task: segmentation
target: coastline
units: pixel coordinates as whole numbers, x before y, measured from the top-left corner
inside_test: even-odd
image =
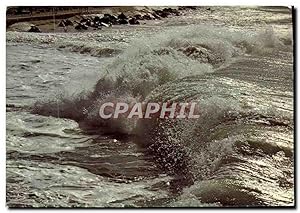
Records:
[[[185,15],[185,13],[191,10],[196,10],[204,7],[199,7],[187,6],[183,7],[177,6],[136,6],[120,7],[95,7],[92,9],[72,9],[72,8],[62,11],[42,12],[23,15],[11,15],[7,14],[6,19],[6,27],[7,31],[32,32],[54,33],[67,32],[73,32],[97,30],[114,25],[146,25],[148,20],[161,20],[168,17]],[[112,17],[117,17],[124,13],[126,22],[114,23],[102,23],[102,25],[93,27],[86,25],[86,29],[80,29],[82,28],[75,29],[76,26],[80,25],[86,20],[90,20],[92,23],[95,17],[103,18],[103,16],[108,15]],[[73,23],[69,26],[65,26],[61,23],[67,20]],[[29,31],[33,26],[39,29],[39,31]],[[131,18],[134,23],[130,22]]]

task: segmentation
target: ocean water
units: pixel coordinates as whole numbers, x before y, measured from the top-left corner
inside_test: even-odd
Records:
[[[213,7],[211,11],[203,8],[188,12],[185,16],[173,17],[139,26],[117,26],[99,31],[79,33],[31,33],[7,32],[7,70],[6,75],[7,113],[6,160],[7,190],[7,206],[12,207],[211,207],[244,206],[294,206],[294,145],[293,60],[292,15],[290,9],[282,7],[271,8]],[[170,119],[166,120],[148,119],[120,119],[103,120],[98,116],[99,105],[105,101],[119,101],[131,103],[145,101],[198,102],[200,119]]]

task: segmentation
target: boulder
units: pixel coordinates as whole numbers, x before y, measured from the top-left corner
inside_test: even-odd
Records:
[[[145,20],[152,20],[152,17],[148,14],[147,14],[142,17],[144,21]]]
[[[154,12],[153,11],[152,15],[154,18],[155,19],[161,20],[160,19],[162,18]]]
[[[122,13],[118,15],[118,19],[128,19],[126,15],[123,13]]]
[[[102,26],[105,26],[100,23],[102,22],[99,23],[98,21],[97,23],[93,23],[92,27],[95,29],[102,29]]]
[[[118,21],[116,17],[112,15],[108,14],[103,14],[105,15],[101,18],[97,16],[94,19],[94,23],[100,23],[98,24],[103,23],[108,25],[117,24],[118,24]]]
[[[129,24],[134,25],[139,25],[140,24],[138,20],[136,18],[133,18],[129,19]]]
[[[31,26],[31,28],[27,31],[30,32],[39,32],[37,33],[43,32],[36,26],[35,25]]]
[[[88,26],[84,25],[86,24],[80,23],[74,27],[76,28],[74,29],[79,30],[87,30],[88,28]]]
[[[104,14],[104,17],[106,17],[110,19],[111,21],[112,22],[117,20],[117,17],[113,16],[115,15],[108,14]]]
[[[171,14],[169,12],[160,10],[155,10],[154,13],[159,16],[163,18],[165,18],[169,16]]]
[[[180,14],[178,10],[170,8],[165,8],[164,7],[163,12],[165,12],[176,15],[177,16],[181,15]]]
[[[182,10],[187,10],[188,9],[195,10],[198,8],[195,6],[182,6],[177,9]]]
[[[124,19],[119,19],[118,22],[120,24],[125,24],[123,25],[128,24],[128,21]]]
[[[60,27],[65,27],[66,25],[65,26],[65,21],[63,20],[57,25]]]
[[[95,16],[93,22],[94,20],[94,24],[95,23],[99,22],[100,24],[100,17],[99,16]]]
[[[58,25],[59,27],[72,26],[73,26],[73,22],[67,19],[65,20],[61,20],[61,21]]]
[[[89,18],[85,23],[85,25],[90,26],[92,26],[92,22]]]
[[[111,23],[107,24],[102,22],[101,21],[100,26],[109,27],[111,26]]]
[[[142,15],[138,14],[137,14],[133,16],[135,17],[134,18],[137,20],[143,20]]]
[[[71,20],[67,19],[65,21],[65,25],[68,26],[73,26],[73,22]]]
[[[86,23],[88,20],[89,19],[83,18],[80,20],[80,23]]]
[[[103,23],[108,24],[112,23],[111,19],[109,18],[111,17],[105,16],[104,17],[100,19],[100,23]]]

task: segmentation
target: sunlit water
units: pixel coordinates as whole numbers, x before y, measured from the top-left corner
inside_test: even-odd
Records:
[[[183,16],[154,21],[142,26],[122,26],[86,33],[62,34],[7,33],[7,136],[7,205],[11,207],[123,207],[234,206],[288,206],[294,203],[293,143],[294,139],[293,106],[293,61],[291,12],[284,8],[213,8],[213,12],[205,9],[190,12]],[[121,119],[107,123],[98,116],[98,104],[110,99],[132,101],[199,101],[201,118],[195,120],[142,121]]]

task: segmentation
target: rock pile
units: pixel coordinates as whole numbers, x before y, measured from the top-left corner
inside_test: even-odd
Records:
[[[101,17],[97,16],[91,17],[82,17],[80,21],[81,22],[76,22],[74,23],[71,21],[67,19],[61,21],[58,26],[60,27],[73,26],[77,30],[86,30],[90,28],[96,29],[100,29],[103,27],[108,27],[114,25],[128,25],[126,24],[135,25],[139,25],[141,20],[159,20],[163,18],[166,18],[170,16],[178,16],[182,14],[181,10],[193,10],[198,8],[190,6],[186,6],[184,7],[180,7],[177,9],[169,8],[165,8],[161,10],[153,10],[152,12],[136,14],[132,16],[127,16],[123,13],[121,13],[117,16],[116,16],[109,14],[105,14]]]

